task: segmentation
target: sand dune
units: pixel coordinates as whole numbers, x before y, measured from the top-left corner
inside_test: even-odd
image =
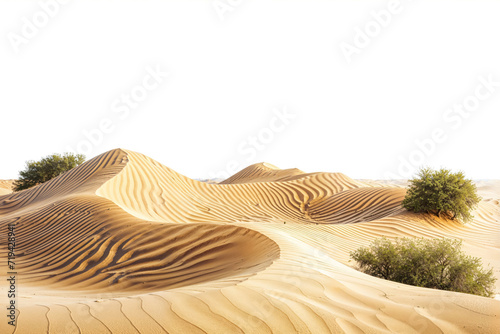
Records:
[[[18,193],[0,195],[0,226],[4,231],[9,223],[16,222],[19,317],[15,333],[295,333],[442,333],[497,333],[500,326],[500,301],[471,295],[419,288],[382,280],[357,272],[348,261],[349,252],[381,236],[455,237],[464,240],[465,249],[472,255],[481,257],[494,266],[496,275],[500,277],[499,186],[486,184],[480,190],[487,195],[476,212],[474,222],[464,225],[428,215],[411,214],[399,207],[406,191],[402,187],[383,186],[374,182],[356,181],[341,173],[305,173],[297,169],[282,170],[266,163],[252,165],[219,184],[209,184],[190,179],[139,153],[118,149],[103,154],[44,184]],[[12,333],[15,329],[2,320],[0,333]],[[6,279],[3,275],[0,294],[7,296]],[[6,244],[6,234],[0,234],[0,244]],[[7,250],[3,248],[0,254],[5,259]]]
[[[305,173],[300,170],[295,168],[291,169],[280,169],[272,164],[266,163],[259,163],[247,167],[223,181],[219,183],[222,184],[252,183],[259,182],[268,182],[285,181],[293,179],[297,176],[302,177]]]
[[[320,173],[293,175],[293,179],[288,181],[260,182],[215,185],[199,182],[185,177],[145,156],[129,151],[129,161],[123,171],[100,187],[97,194],[112,201],[134,216],[145,220],[176,222],[251,222],[257,220],[312,223],[347,223],[361,220],[372,215],[380,217],[400,210],[399,202],[404,196],[404,190],[398,189],[365,188],[363,184],[353,180],[340,173]],[[271,179],[266,169],[262,171],[266,179]],[[333,200],[341,204],[336,206],[329,205]],[[283,175],[275,175],[281,180]]]
[[[0,196],[12,193],[13,184],[14,180],[0,180]]]

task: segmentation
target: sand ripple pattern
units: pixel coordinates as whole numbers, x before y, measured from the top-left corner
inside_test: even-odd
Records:
[[[400,202],[404,198],[405,190],[393,188],[370,188],[340,173],[318,173],[294,175],[292,180],[283,181],[283,176],[279,174],[275,175],[280,181],[235,183],[208,184],[190,179],[162,165],[150,158],[134,152],[128,152],[130,161],[121,173],[102,186],[96,193],[111,200],[136,217],[156,221],[189,222],[253,221],[258,220],[309,223],[353,223],[387,216],[401,209]],[[251,175],[257,178],[261,171],[269,181],[271,177],[261,163],[249,167],[236,175],[243,175],[237,179],[241,180]]]

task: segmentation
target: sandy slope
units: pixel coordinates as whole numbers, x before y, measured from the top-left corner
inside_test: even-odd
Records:
[[[476,213],[474,222],[465,226],[426,215],[409,214],[399,207],[405,192],[401,187],[381,186],[377,183],[356,181],[340,173],[304,173],[298,169],[282,170],[268,164],[253,164],[220,184],[208,184],[187,178],[141,154],[118,149],[103,154],[47,183],[22,192],[0,196],[0,227],[4,232],[8,223],[15,222],[17,238],[18,303],[20,311],[16,333],[204,333],[294,333],[364,332],[371,333],[442,333],[497,333],[500,326],[500,301],[476,296],[413,287],[373,278],[352,269],[347,257],[350,251],[380,236],[454,237],[463,239],[465,247],[471,255],[480,256],[495,267],[496,275],[500,278],[499,185],[493,181],[480,186],[484,199]],[[0,322],[0,333],[12,333],[13,329],[5,320]],[[6,304],[6,278],[1,276],[1,295]],[[0,244],[5,245],[6,233],[1,233]],[[7,249],[1,248],[0,255],[5,260]]]
[[[8,194],[12,192],[13,182],[16,180],[0,180],[0,196]]]

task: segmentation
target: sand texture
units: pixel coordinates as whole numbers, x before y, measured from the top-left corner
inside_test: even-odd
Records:
[[[400,208],[406,189],[386,182],[356,181],[341,173],[305,173],[298,169],[281,169],[266,163],[252,165],[218,184],[200,182],[184,176],[148,157],[132,151],[117,149],[105,153],[46,183],[24,191],[11,194],[10,181],[0,181],[0,257],[6,262],[7,224],[16,223],[17,304],[19,311],[16,328],[8,325],[5,314],[0,322],[0,333],[183,333],[498,333],[500,329],[500,300],[458,293],[414,287],[372,277],[356,271],[348,253],[382,236],[393,238],[404,236],[433,238],[450,237],[463,239],[465,251],[491,265],[500,279],[500,181],[480,181],[478,188],[483,198],[472,222],[466,225],[424,214],[412,214]],[[3,262],[0,283],[2,305],[7,305],[7,275]]]
[[[0,180],[0,196],[12,193],[13,184],[14,180]]]

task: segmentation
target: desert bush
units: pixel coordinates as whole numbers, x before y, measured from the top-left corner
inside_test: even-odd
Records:
[[[430,288],[460,292],[489,297],[494,295],[495,284],[496,279],[493,275],[493,269],[484,270],[480,259],[468,256],[461,251],[462,241],[452,239],[428,239],[406,238],[397,239],[393,242],[384,237],[373,241],[369,247],[362,247],[350,253],[351,258],[358,262],[359,270],[373,276],[393,281],[416,286]]]
[[[26,189],[45,182],[79,165],[85,161],[85,155],[66,153],[64,155],[54,154],[48,156],[38,161],[27,161],[25,169],[19,172],[20,178],[14,182],[14,191],[18,191]]]
[[[414,212],[423,212],[432,213],[440,217],[442,214],[452,219],[458,218],[464,222],[471,220],[473,217],[471,213],[480,201],[475,184],[470,180],[465,178],[463,172],[454,173],[446,169],[442,169],[435,171],[428,168],[423,168],[418,173],[417,177],[409,181],[410,184],[405,197],[402,203],[403,207]]]

